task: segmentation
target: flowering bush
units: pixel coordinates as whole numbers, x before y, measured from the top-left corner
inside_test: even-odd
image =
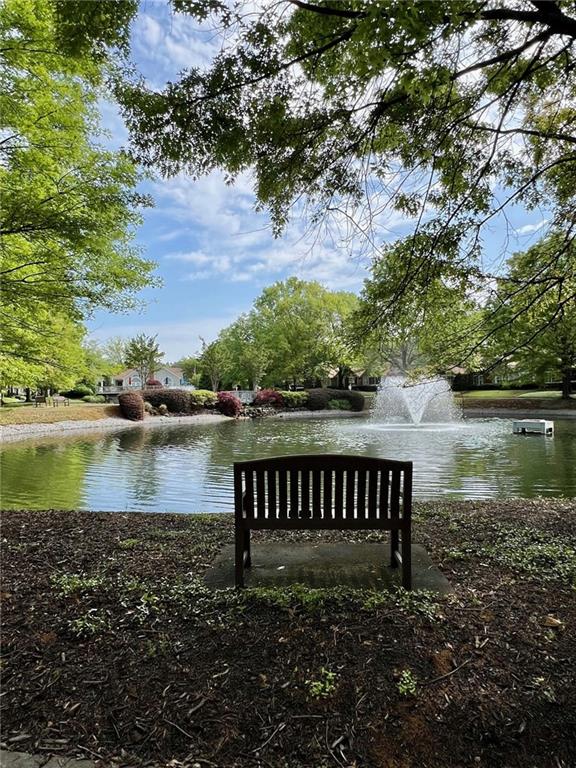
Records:
[[[274,389],[263,389],[258,392],[254,398],[253,405],[258,406],[267,405],[279,408],[285,407],[285,401],[282,393]]]
[[[163,386],[162,382],[156,379],[152,378],[153,379],[149,379],[146,383],[147,386],[157,387],[161,387]]]
[[[241,401],[236,396],[229,392],[218,392],[217,399],[216,408],[224,415],[232,417],[237,417],[242,411],[243,407]]]
[[[119,394],[118,398],[120,410],[123,417],[130,420],[136,421],[144,419],[144,401],[142,395],[138,392],[127,392]]]

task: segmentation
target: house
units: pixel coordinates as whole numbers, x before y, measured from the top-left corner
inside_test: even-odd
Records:
[[[126,389],[142,389],[142,382],[139,373],[135,368],[125,370],[120,373],[113,376],[109,382],[104,381],[103,379],[98,382],[97,389],[98,393],[117,392]],[[161,385],[168,388],[172,388],[189,385],[181,368],[168,366],[163,366],[156,370],[151,378],[147,383],[149,385]]]

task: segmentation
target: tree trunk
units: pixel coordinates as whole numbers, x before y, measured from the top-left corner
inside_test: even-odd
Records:
[[[569,399],[571,395],[572,391],[571,381],[572,375],[572,371],[570,367],[565,367],[562,372],[562,399]]]

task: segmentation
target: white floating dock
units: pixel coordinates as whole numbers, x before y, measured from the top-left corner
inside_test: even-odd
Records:
[[[513,434],[533,434],[554,435],[554,422],[552,421],[533,419],[513,420]]]

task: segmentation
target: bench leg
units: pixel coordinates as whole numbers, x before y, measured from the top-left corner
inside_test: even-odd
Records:
[[[244,544],[245,562],[244,560],[245,567],[251,567],[251,550],[250,533],[250,529],[245,529],[244,534]]]
[[[399,534],[398,530],[391,530],[390,553],[390,567],[394,568],[398,567],[398,562],[396,558],[396,553],[399,548]]]
[[[240,588],[244,587],[244,531],[237,527],[235,534],[235,584],[236,588]]]
[[[405,589],[410,590],[412,589],[412,574],[411,551],[411,531],[409,530],[403,529],[402,534],[401,545],[402,549],[401,553],[402,557],[402,585]]]

